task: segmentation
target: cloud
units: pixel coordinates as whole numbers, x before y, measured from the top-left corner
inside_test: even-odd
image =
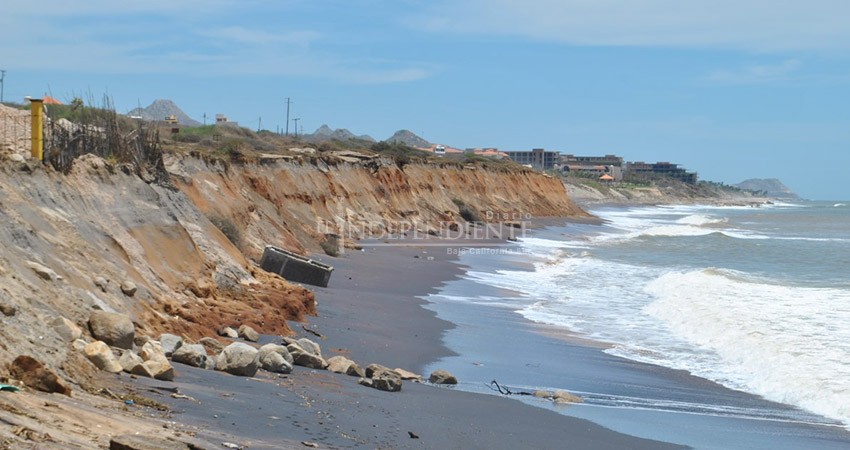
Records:
[[[321,37],[321,33],[312,30],[279,32],[268,32],[255,29],[251,29],[240,26],[230,26],[212,30],[199,32],[200,35],[216,39],[222,39],[241,44],[258,45],[265,45],[275,43],[279,43],[294,44],[302,46],[308,45]]]
[[[846,24],[850,11],[850,2],[843,0],[687,0],[522,0],[448,0],[435,2],[426,17],[409,21],[411,26],[436,32],[444,32],[519,36],[531,39],[589,46],[638,46],[684,48],[712,48],[766,52],[776,52],[810,50],[850,51],[850,28]]]
[[[724,69],[714,71],[705,77],[704,80],[711,83],[744,85],[749,84],[772,84],[784,82],[791,80],[793,76],[801,68],[801,62],[796,59],[788,59],[774,64],[754,64],[735,69]]]
[[[254,0],[198,0],[127,2],[92,0],[73,6],[57,0],[44,0],[37,5],[27,2],[13,2],[0,16],[0,41],[16,43],[11,46],[0,46],[0,58],[6,69],[107,74],[202,74],[318,77],[345,83],[396,83],[413,81],[428,77],[432,70],[425,64],[401,60],[376,61],[371,58],[357,58],[356,52],[362,49],[345,44],[345,33],[336,33],[321,16],[326,11],[308,4],[310,11],[304,12],[304,2],[280,1],[272,5]],[[291,11],[290,4],[300,4],[301,10]],[[322,27],[332,30],[330,34],[320,31]],[[297,18],[296,12],[304,15],[303,21]],[[30,28],[36,21],[41,27]]]

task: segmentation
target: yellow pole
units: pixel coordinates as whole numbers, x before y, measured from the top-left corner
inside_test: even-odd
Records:
[[[31,153],[33,158],[41,161],[43,158],[43,99],[31,99],[31,124],[32,148]]]

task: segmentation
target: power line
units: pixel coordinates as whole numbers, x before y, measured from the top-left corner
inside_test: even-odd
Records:
[[[286,107],[287,105],[286,114],[286,131],[285,133],[287,137],[289,134],[290,108],[291,100],[288,96],[286,99]],[[296,130],[296,135],[297,133],[297,128]]]

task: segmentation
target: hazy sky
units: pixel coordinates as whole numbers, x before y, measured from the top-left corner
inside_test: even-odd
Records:
[[[850,199],[847,169],[850,164],[850,2],[843,0],[382,0],[309,1],[151,0],[133,2],[90,0],[84,2],[3,0],[0,10],[0,69],[6,69],[5,100],[49,93],[61,100],[109,94],[121,113],[160,98],[172,99],[197,121],[221,112],[248,127],[285,128],[285,97],[292,97],[291,118],[299,117],[306,133],[326,124],[383,140],[399,129],[409,129],[431,141],[461,147],[492,146],[511,151],[541,147],[579,155],[618,153],[628,160],[671,161],[698,172],[703,179],[733,183],[752,177],[778,177],[803,197],[829,200]]]

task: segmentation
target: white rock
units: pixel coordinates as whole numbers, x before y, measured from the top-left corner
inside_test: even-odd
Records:
[[[236,375],[250,377],[255,375],[259,367],[259,354],[258,350],[251,346],[240,342],[234,342],[223,349],[216,359],[216,370],[223,371]]]
[[[89,360],[97,367],[101,370],[113,373],[118,373],[123,370],[111,349],[104,341],[95,341],[84,346],[84,352]]]

